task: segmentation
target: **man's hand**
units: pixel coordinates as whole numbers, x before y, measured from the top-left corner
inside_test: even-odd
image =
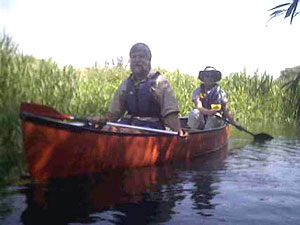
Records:
[[[181,129],[178,133],[179,136],[183,138],[189,137],[187,136],[190,134],[187,134],[189,133]]]
[[[101,127],[103,127],[105,124],[107,120],[106,120],[105,116],[92,116],[94,117],[89,117],[89,118],[91,121],[93,126],[97,128],[100,126]]]

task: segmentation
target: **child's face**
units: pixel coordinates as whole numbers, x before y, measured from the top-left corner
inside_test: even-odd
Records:
[[[214,78],[211,76],[205,76],[204,78],[203,76],[203,81],[204,85],[208,86],[214,84],[215,84]]]

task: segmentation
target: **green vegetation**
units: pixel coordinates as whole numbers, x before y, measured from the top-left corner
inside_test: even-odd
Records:
[[[129,76],[130,71],[123,65],[102,68],[96,67],[84,69],[76,69],[71,66],[60,68],[51,60],[41,60],[19,53],[17,47],[8,36],[4,35],[0,40],[0,126],[0,184],[8,180],[17,180],[21,174],[26,173],[22,144],[20,122],[18,118],[20,102],[32,102],[50,105],[62,113],[70,113],[76,115],[89,115],[102,114],[107,111],[114,92],[122,80]],[[296,119],[297,111],[297,97],[293,92],[281,89],[284,83],[282,79],[274,80],[272,76],[255,74],[251,76],[245,72],[235,73],[222,79],[221,84],[226,92],[230,102],[231,110],[240,123],[246,126],[251,126],[252,121],[272,122],[294,124]],[[164,70],[157,69],[167,76],[178,100],[182,115],[187,115],[193,107],[191,100],[192,91],[201,83],[194,76],[183,74],[178,71],[172,73]]]
[[[252,76],[246,75],[245,71],[239,74],[235,73],[222,80],[222,85],[227,93],[232,110],[241,121],[247,124],[254,120],[258,119],[265,122],[276,121],[279,123],[290,123],[295,122],[297,110],[297,97],[290,92],[282,89],[283,84],[283,80],[274,80],[272,76],[265,74],[260,75],[256,73]]]

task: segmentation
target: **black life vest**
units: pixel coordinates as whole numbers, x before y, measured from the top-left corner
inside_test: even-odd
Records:
[[[127,110],[129,115],[143,117],[155,117],[160,118],[161,116],[160,112],[161,112],[159,103],[154,96],[154,92],[153,88],[156,84],[156,80],[161,73],[157,72],[150,76],[145,80],[136,85],[133,79],[133,74],[128,78],[127,83],[125,94],[125,101]]]
[[[215,108],[219,108],[220,111],[223,111],[222,107],[221,109],[222,103],[222,99],[221,88],[217,84],[210,89],[210,90],[207,91],[206,92],[203,84],[201,84],[200,87],[200,92],[199,97],[202,104],[204,108],[211,109],[217,107]]]

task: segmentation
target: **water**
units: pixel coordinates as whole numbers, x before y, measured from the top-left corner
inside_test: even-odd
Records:
[[[56,181],[49,184],[29,184],[21,186],[13,186],[0,189],[0,224],[127,224],[233,224],[255,224],[268,225],[300,224],[300,138],[285,138],[277,137],[271,141],[263,143],[256,143],[244,138],[231,138],[229,146],[221,151],[184,163],[183,162],[164,166],[143,168],[127,171],[78,177],[62,181]]]

